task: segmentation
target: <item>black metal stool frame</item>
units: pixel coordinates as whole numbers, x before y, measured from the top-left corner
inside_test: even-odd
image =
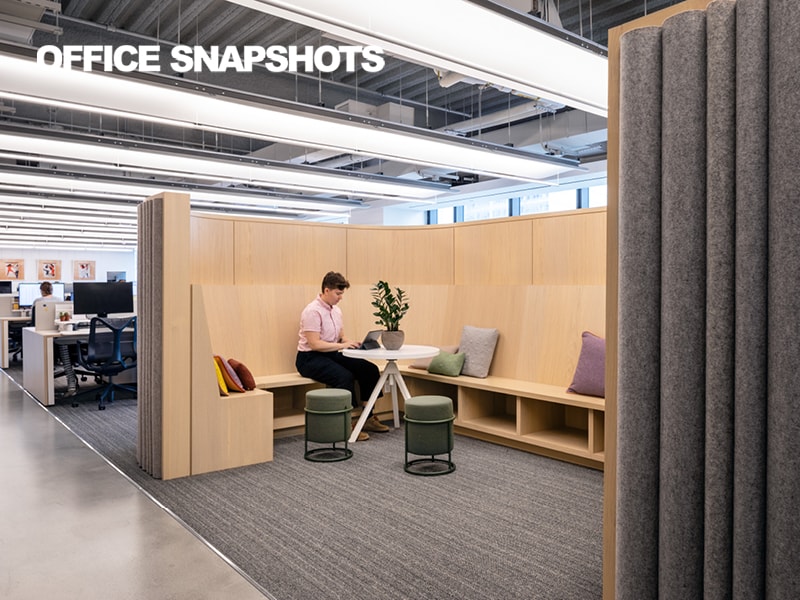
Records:
[[[447,460],[435,458],[435,454],[430,456],[430,458],[422,458],[409,461],[408,441],[409,429],[407,425],[405,428],[405,458],[404,469],[408,474],[423,476],[434,476],[452,473],[457,468],[452,461],[452,447],[447,451]],[[412,423],[422,425],[434,425],[448,423],[451,429],[455,417],[439,420],[421,420],[411,419],[404,415],[405,423]],[[428,472],[419,470],[417,467],[428,465],[438,465],[441,464],[446,465],[446,468],[441,470]],[[448,435],[452,435],[452,431],[448,429]]]
[[[326,446],[308,450],[308,426],[306,422],[305,430],[305,444],[304,459],[315,462],[336,462],[346,460],[353,456],[353,452],[348,446],[350,415],[352,408],[348,408],[335,411],[318,411],[305,408],[306,414],[317,414],[329,416],[339,414],[343,414],[343,435],[344,447],[336,447],[337,442],[332,442],[332,446]],[[321,456],[325,453],[333,454],[329,457]]]

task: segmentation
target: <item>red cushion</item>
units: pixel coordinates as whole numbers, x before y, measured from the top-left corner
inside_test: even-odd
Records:
[[[253,390],[256,386],[254,378],[249,369],[242,363],[232,358],[227,361],[228,362],[238,376],[242,384],[242,387],[246,390]]]

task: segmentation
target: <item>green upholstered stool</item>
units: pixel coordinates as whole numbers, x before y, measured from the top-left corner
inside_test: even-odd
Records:
[[[451,456],[454,441],[453,426],[454,415],[452,400],[446,396],[426,395],[411,398],[405,401],[405,472],[417,475],[439,475],[449,473],[456,469]],[[428,456],[428,458],[409,460],[409,454]],[[447,460],[435,458],[435,455],[447,454]]]
[[[309,390],[306,394],[305,419],[305,451],[304,458],[311,461],[324,462],[332,462],[346,460],[352,457],[352,451],[348,447],[348,441],[351,431],[351,414],[352,408],[350,391],[341,389],[329,388]],[[330,446],[319,447],[309,450],[309,442],[331,444]],[[337,442],[344,442],[344,447],[336,447]]]

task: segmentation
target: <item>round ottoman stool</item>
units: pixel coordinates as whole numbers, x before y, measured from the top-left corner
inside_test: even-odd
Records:
[[[353,453],[348,447],[348,440],[351,430],[351,393],[347,390],[331,388],[309,390],[306,394],[305,419],[305,459],[318,462],[333,462],[345,460],[351,458]],[[333,445],[309,449],[309,442],[331,444]],[[344,442],[344,447],[336,447],[337,442]]]
[[[446,396],[426,395],[411,398],[405,401],[405,460],[404,471],[417,475],[440,475],[455,471],[455,466],[451,459],[454,438],[453,429],[454,414],[452,400]],[[428,458],[409,460],[409,454],[428,456]],[[447,454],[447,460],[434,458],[440,454]]]

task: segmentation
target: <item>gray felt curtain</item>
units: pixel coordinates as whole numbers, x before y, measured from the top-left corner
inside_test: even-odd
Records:
[[[620,600],[719,598],[800,599],[800,202],[800,3],[796,0],[716,0],[704,11],[686,11],[667,19],[662,27],[629,31],[620,40],[619,312],[616,597]]]

